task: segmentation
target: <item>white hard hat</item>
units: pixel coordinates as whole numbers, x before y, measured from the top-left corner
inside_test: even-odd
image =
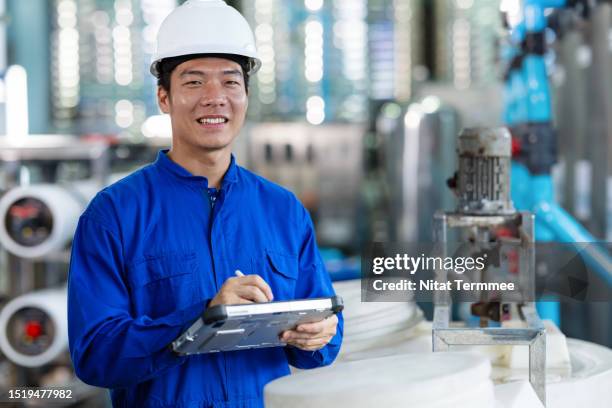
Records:
[[[165,58],[197,54],[230,54],[247,57],[250,62],[250,68],[246,74],[252,75],[260,68],[261,62],[257,55],[253,33],[245,18],[235,9],[229,6],[223,0],[189,0],[174,10],[165,18],[160,27],[157,38],[157,50],[149,70],[154,76],[159,77],[158,63]]]

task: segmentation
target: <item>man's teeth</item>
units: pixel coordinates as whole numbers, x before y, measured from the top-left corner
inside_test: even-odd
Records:
[[[228,120],[224,118],[200,118],[202,119],[198,119],[198,122],[202,124],[217,124],[224,123]]]

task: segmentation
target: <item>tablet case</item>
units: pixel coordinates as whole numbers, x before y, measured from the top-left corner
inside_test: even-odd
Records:
[[[206,309],[202,316],[195,322],[171,344],[172,350],[179,355],[187,355],[268,347],[286,346],[279,338],[283,331],[293,329],[300,324],[320,321],[343,310],[343,304],[340,296],[334,297],[263,303],[256,303],[241,305],[217,305]]]

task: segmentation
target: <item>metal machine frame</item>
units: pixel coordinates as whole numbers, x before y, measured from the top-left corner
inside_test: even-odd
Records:
[[[523,328],[483,327],[451,327],[451,299],[448,291],[436,291],[434,301],[434,314],[432,336],[433,352],[449,351],[451,345],[529,345],[529,381],[541,401],[545,405],[546,397],[546,332],[544,326],[537,313],[534,302],[520,302],[519,312],[527,327]],[[475,226],[489,227],[502,224],[511,216],[501,215],[484,215],[480,216],[438,212],[434,218],[434,240],[441,246],[442,256],[446,256],[446,246],[449,228]],[[526,211],[518,214],[521,218],[521,236],[527,256],[521,258],[520,270],[526,272],[535,270],[535,253],[533,245],[534,229],[534,216]],[[519,276],[521,292],[523,299],[533,299],[534,290],[533,275],[525,273]],[[436,270],[436,280],[441,281],[446,281],[447,272],[443,269]]]

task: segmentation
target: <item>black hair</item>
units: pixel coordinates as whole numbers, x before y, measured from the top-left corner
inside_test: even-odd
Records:
[[[175,68],[182,63],[192,59],[208,57],[213,58],[221,58],[233,61],[239,64],[242,70],[246,92],[248,93],[249,79],[250,61],[248,57],[232,54],[226,54],[219,53],[215,54],[193,54],[175,57],[163,58],[158,64],[157,68],[159,73],[157,84],[169,93],[170,93],[170,82],[171,75]]]

